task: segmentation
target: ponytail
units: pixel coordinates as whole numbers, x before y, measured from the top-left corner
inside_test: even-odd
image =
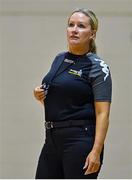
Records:
[[[96,54],[97,53],[97,49],[96,45],[95,40],[92,39],[90,42],[89,47],[89,52],[95,53]]]

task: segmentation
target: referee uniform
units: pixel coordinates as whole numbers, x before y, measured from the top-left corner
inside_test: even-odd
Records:
[[[75,55],[69,52],[66,52],[58,54],[52,64],[51,68],[47,75],[43,78],[42,83],[46,93],[46,97],[44,101],[45,119],[45,125],[46,129],[45,134],[46,138],[39,158],[36,175],[36,179],[96,179],[98,175],[99,171],[88,175],[84,175],[85,170],[83,168],[87,156],[92,149],[94,143],[95,135],[95,130],[96,122],[94,102],[96,101],[99,102],[111,102],[111,94],[112,88],[111,77],[108,65],[101,59],[95,54],[91,53],[86,54],[82,55]],[[102,165],[103,159],[103,149],[100,157]]]

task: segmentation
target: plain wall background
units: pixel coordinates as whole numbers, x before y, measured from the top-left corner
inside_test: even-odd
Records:
[[[104,165],[99,176],[101,178],[132,178],[132,145],[131,141],[132,133],[132,113],[131,109],[132,105],[132,86],[131,82],[132,72],[132,1],[130,0],[0,0],[0,59],[0,101],[0,178],[34,178],[38,159],[44,140],[44,128],[43,124],[44,118],[43,109],[39,103],[33,98],[33,90],[35,86],[39,85],[43,76],[47,73],[54,58],[58,52],[67,51],[66,34],[67,19],[72,10],[78,7],[82,7],[92,9],[98,17],[99,21],[99,29],[97,36],[98,55],[104,59],[109,65],[111,70],[113,82],[113,100],[112,104],[109,129],[106,140],[105,150]]]

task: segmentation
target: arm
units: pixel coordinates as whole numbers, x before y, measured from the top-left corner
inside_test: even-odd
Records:
[[[109,102],[95,102],[95,106],[96,120],[96,128],[95,139],[94,144],[92,150],[88,156],[87,157],[84,168],[88,167],[85,173],[86,174],[94,173],[94,172],[98,171],[98,170],[100,166],[100,156],[104,143],[106,135],[108,129],[109,121],[110,104]]]
[[[89,80],[90,80],[93,92],[94,100],[94,104],[96,119],[96,124],[95,139],[92,150],[91,151],[87,157],[86,160],[84,168],[87,168],[85,174],[88,174],[93,173],[99,170],[100,164],[100,155],[102,151],[103,146],[105,139],[109,123],[109,119],[110,105],[112,93],[112,83],[111,74],[108,65],[101,59],[95,55],[96,56],[91,56],[92,66],[91,70],[89,74]]]
[[[105,139],[109,123],[109,117],[110,107],[110,103],[108,102],[95,102],[95,106],[96,118],[96,129],[95,140],[93,148],[93,151],[100,153],[101,153]]]

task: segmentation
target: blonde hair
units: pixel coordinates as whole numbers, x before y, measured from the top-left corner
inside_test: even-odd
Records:
[[[71,15],[77,12],[80,12],[84,14],[91,19],[90,20],[91,29],[97,31],[98,29],[98,20],[95,14],[93,14],[95,13],[90,10],[86,9],[77,9],[73,11]],[[89,48],[89,52],[96,53],[97,53],[97,49],[96,44],[94,39],[93,38],[90,42]]]

